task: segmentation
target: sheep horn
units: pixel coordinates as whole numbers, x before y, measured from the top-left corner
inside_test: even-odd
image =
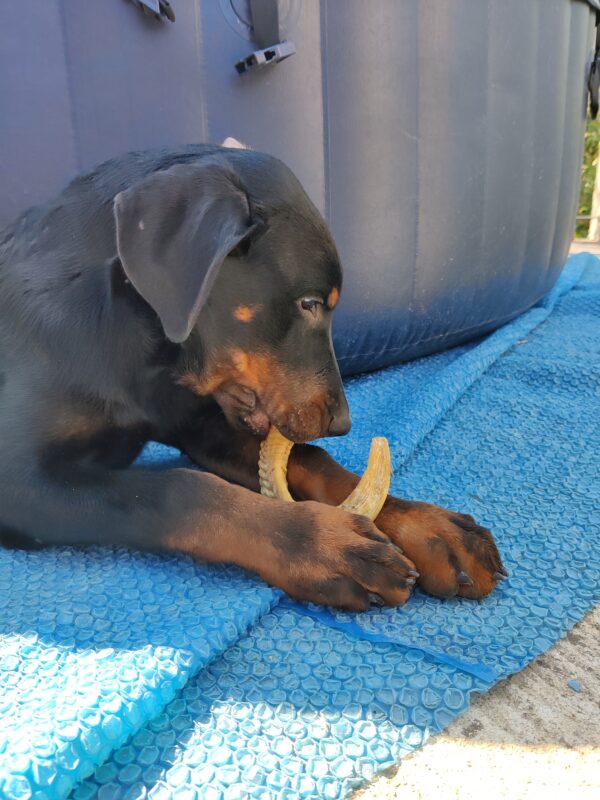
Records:
[[[367,467],[364,474],[355,488],[344,502],[340,504],[341,508],[352,513],[363,515],[374,521],[378,516],[388,495],[391,476],[391,462],[389,446],[386,437],[374,437],[372,441]],[[292,502],[294,501],[288,489],[286,476],[287,464],[293,443],[281,434],[275,427],[271,426],[270,432],[261,445],[259,463],[259,474],[261,493],[266,496]]]

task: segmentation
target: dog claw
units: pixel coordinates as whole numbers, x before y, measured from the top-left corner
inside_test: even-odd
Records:
[[[506,571],[500,572],[501,571],[496,571],[493,575],[493,579],[497,581],[503,580],[508,577],[508,573]]]
[[[369,601],[371,606],[380,608],[384,606],[385,602],[381,596],[375,593],[371,592],[368,595]]]
[[[420,577],[420,573],[412,569],[410,569],[407,574],[411,577],[414,577],[415,579]]]
[[[506,578],[509,577],[510,574],[506,568],[502,566],[498,571],[502,576]]]
[[[474,582],[472,578],[468,574],[462,571],[458,574],[457,578],[459,585],[463,585],[472,586]]]

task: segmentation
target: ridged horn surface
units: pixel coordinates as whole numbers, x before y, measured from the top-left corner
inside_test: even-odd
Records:
[[[372,441],[367,467],[360,481],[352,492],[340,506],[347,511],[365,516],[374,521],[379,514],[388,496],[391,477],[391,460],[388,442],[385,437],[374,437]]]
[[[293,443],[281,434],[272,424],[269,433],[265,440],[261,444],[259,462],[259,474],[261,494],[265,496],[287,501],[294,502],[287,485],[287,464]]]
[[[372,441],[366,470],[356,487],[340,507],[349,512],[362,515],[374,521],[379,514],[388,495],[391,477],[391,462],[389,446],[386,437],[375,437]],[[290,502],[294,502],[287,485],[287,464],[293,443],[281,434],[275,427],[271,426],[270,432],[261,445],[259,463],[259,474],[261,493],[266,496]]]

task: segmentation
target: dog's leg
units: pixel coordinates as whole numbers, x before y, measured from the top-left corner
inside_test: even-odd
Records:
[[[344,608],[360,610],[369,606],[372,592],[389,605],[401,604],[407,599],[415,579],[409,574],[413,567],[392,543],[366,519],[315,503],[289,504],[271,500],[213,476],[193,470],[176,469],[159,472],[137,469],[111,471],[71,466],[52,469],[52,475],[27,474],[11,465],[11,472],[0,475],[0,531],[16,532],[45,545],[119,545],[137,549],[178,551],[204,561],[236,564],[261,575],[266,581],[287,591],[293,597]]]
[[[426,592],[443,597],[458,595],[475,599],[489,594],[506,573],[492,535],[488,530],[478,525],[472,517],[446,510],[430,504],[403,500],[389,496],[375,523],[406,555],[415,565],[420,575],[418,583]],[[188,432],[184,449],[195,462],[226,478],[258,491],[258,469],[259,440],[248,433],[233,431],[222,416],[204,428]],[[288,482],[290,490],[297,500],[308,500],[337,506],[352,492],[359,480],[358,476],[342,467],[321,448],[311,445],[295,445],[291,452],[288,467]]]
[[[427,503],[408,501],[389,496],[375,524],[395,542],[415,564],[420,576],[418,583],[426,592],[444,597],[457,595],[474,598],[485,597],[506,574],[494,540],[489,530],[478,525],[471,516],[449,511]],[[342,502],[358,483],[359,477],[340,466],[323,449],[310,445],[297,445],[292,450],[288,467],[288,482],[293,495],[300,500],[308,499],[336,505]]]

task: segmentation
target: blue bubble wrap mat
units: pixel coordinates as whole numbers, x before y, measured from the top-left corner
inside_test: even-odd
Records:
[[[479,343],[350,381],[347,385],[354,425],[351,435],[326,445],[347,466],[362,471],[371,435],[389,436],[395,470],[393,492],[470,512],[493,530],[511,576],[486,601],[437,600],[416,592],[402,609],[346,614],[292,602],[239,569],[202,567],[182,557],[161,557],[104,549],[78,551],[65,548],[29,553],[0,550],[0,798],[147,798],[338,798],[422,744],[468,706],[471,691],[483,692],[548,648],[600,599],[600,262],[584,254],[570,259],[554,291],[529,312]],[[151,447],[143,457],[158,462],[177,461],[177,455]]]

